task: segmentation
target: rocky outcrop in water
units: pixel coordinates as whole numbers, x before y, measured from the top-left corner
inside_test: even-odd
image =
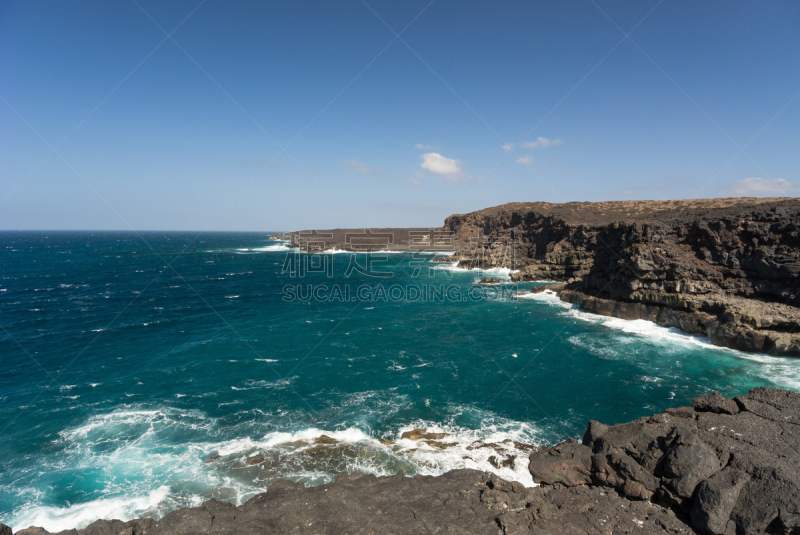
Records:
[[[712,343],[737,349],[783,355],[800,356],[800,200],[739,198],[677,201],[645,201],[553,204],[545,203],[515,203],[447,218],[445,228],[461,246],[453,258],[463,267],[511,267],[521,270],[513,276],[515,280],[547,280],[567,283],[560,297],[593,312],[630,319],[647,319],[659,324],[709,336]]]
[[[540,487],[528,488],[488,473],[471,470],[455,470],[440,476],[378,477],[356,473],[338,475],[335,482],[310,488],[282,479],[241,506],[210,499],[200,507],[175,511],[158,520],[140,519],[127,522],[99,520],[84,529],[64,531],[59,535],[311,534],[380,533],[409,534],[624,534],[689,533],[740,535],[769,533],[797,535],[800,528],[800,393],[768,388],[759,388],[732,400],[716,394],[694,399],[693,407],[679,407],[628,423],[610,426],[590,420],[581,444],[572,440],[530,453],[529,470]],[[424,428],[410,431],[416,438],[435,440]],[[48,533],[40,528],[27,528],[16,535],[42,535]],[[0,534],[10,535],[10,530],[0,524]]]

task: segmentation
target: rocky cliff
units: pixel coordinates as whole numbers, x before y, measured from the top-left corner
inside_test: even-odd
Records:
[[[514,279],[564,281],[561,298],[594,312],[631,319],[647,319],[660,324],[710,336],[712,343],[737,349],[800,356],[800,199],[788,198],[762,199],[738,198],[673,201],[645,201],[553,204],[547,203],[512,203],[446,219],[445,230],[452,232],[460,247],[453,259],[465,267],[512,267],[519,270]]]
[[[800,393],[761,387],[732,400],[716,394],[694,399],[694,407],[681,407],[613,427],[591,420],[581,443],[569,441],[530,453],[529,470],[539,487],[529,488],[474,470],[456,470],[438,477],[371,476],[356,473],[339,475],[334,483],[310,488],[288,481],[278,481],[240,507],[211,499],[198,508],[176,510],[158,521],[147,518],[128,521],[100,520],[81,530],[67,530],[59,535],[317,534],[383,533],[402,534],[628,534],[695,533],[738,535],[770,533],[798,535],[800,526]],[[41,527],[19,530],[16,535],[45,535]],[[11,530],[0,523],[0,535],[11,535]]]

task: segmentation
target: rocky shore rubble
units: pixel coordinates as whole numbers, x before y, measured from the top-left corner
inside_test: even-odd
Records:
[[[201,507],[174,511],[158,521],[144,518],[127,522],[99,520],[82,530],[63,531],[62,535],[309,534],[391,533],[404,534],[622,534],[691,533],[738,535],[767,533],[800,534],[800,393],[760,387],[732,400],[716,393],[695,399],[692,407],[680,407],[628,423],[609,426],[590,420],[582,444],[571,440],[530,453],[529,470],[539,487],[530,488],[475,470],[455,470],[438,477],[397,475],[383,478],[355,473],[338,475],[335,482],[311,488],[285,480],[274,483],[266,491],[240,506],[209,499]],[[40,528],[27,528],[15,535],[42,535],[48,533]],[[11,530],[0,524],[0,535],[11,535]]]
[[[520,270],[511,277],[516,281],[537,280],[564,282],[560,297],[592,312],[629,319],[645,319],[689,332],[707,335],[714,344],[747,351],[800,356],[800,199],[790,198],[767,199],[741,198],[674,201],[628,201],[593,203],[512,203],[471,213],[447,217],[445,227],[460,245],[455,255],[440,260],[458,262],[461,268],[509,267]]]

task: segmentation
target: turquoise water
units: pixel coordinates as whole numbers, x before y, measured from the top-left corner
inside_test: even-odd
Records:
[[[717,390],[732,397],[762,384],[800,390],[800,361],[714,348],[703,341],[644,322],[629,322],[585,314],[547,294],[517,300],[507,296],[537,283],[513,285],[503,272],[505,291],[472,286],[487,273],[449,269],[406,252],[368,260],[363,255],[335,254],[311,256],[289,252],[256,233],[195,234],[187,233],[30,233],[0,233],[0,340],[3,373],[0,382],[0,520],[17,529],[33,524],[53,530],[84,526],[98,517],[156,516],[215,497],[240,504],[281,476],[314,484],[330,481],[336,472],[356,470],[378,473],[437,474],[458,467],[481,468],[530,485],[522,453],[507,442],[493,448],[467,449],[476,440],[551,444],[569,437],[581,438],[589,417],[613,424],[691,402],[691,397]],[[419,427],[453,434],[444,440],[456,444],[443,450],[399,438],[403,431]],[[514,468],[491,466],[488,456],[517,457]],[[312,445],[308,441],[325,434],[339,441],[333,445]],[[262,464],[250,466],[244,461],[255,454],[266,456]]]

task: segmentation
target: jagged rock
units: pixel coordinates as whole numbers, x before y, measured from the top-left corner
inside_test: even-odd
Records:
[[[81,530],[67,530],[61,531],[53,535],[146,535],[148,531],[156,522],[150,518],[143,518],[125,522],[118,520],[98,520]],[[15,532],[18,535],[47,535],[50,533],[40,527],[32,527]],[[11,535],[11,530],[3,531],[4,526],[0,523],[0,535]]]
[[[174,511],[160,520],[97,521],[85,529],[64,531],[59,535],[151,535],[305,533],[491,534],[702,533],[737,535],[772,533],[796,534],[800,527],[800,393],[761,387],[735,399],[739,412],[732,414],[681,407],[626,423],[609,426],[590,421],[582,444],[571,441],[530,453],[531,476],[544,485],[531,488],[474,470],[455,470],[438,477],[398,475],[387,477],[359,474],[338,474],[335,482],[307,489],[302,483],[280,480],[241,506],[211,499],[198,508]],[[342,454],[349,445],[338,443],[312,446],[325,454]],[[514,458],[492,455],[489,460],[496,467],[513,467]],[[43,535],[48,532],[36,527],[17,532],[26,535]],[[729,403],[714,396],[710,407],[730,407]],[[413,430],[418,440],[430,440],[425,429]],[[475,448],[494,446],[480,442]]]
[[[536,287],[533,292],[549,289],[558,293],[562,299],[595,313],[627,319],[641,319],[707,336],[714,344],[742,350],[800,357],[800,200],[791,198],[769,199],[740,198],[673,201],[628,201],[593,203],[511,203],[470,213],[450,216],[445,222],[445,230],[454,233],[454,243],[462,243],[453,258],[463,267],[509,267],[520,271],[512,275],[512,281],[541,280],[559,281],[562,286]],[[477,248],[473,238],[483,236],[486,242]]]
[[[422,440],[421,442],[425,444],[436,449],[445,449],[457,445],[457,443],[444,443],[439,441],[431,440]]]
[[[701,397],[693,398],[692,404],[697,412],[710,412],[728,414],[733,415],[737,414],[740,410],[736,402],[723,396],[719,392],[715,391],[712,394]]]
[[[550,448],[543,448],[529,456],[529,470],[535,483],[550,485],[559,484],[569,487],[589,484],[591,480],[592,452],[587,446],[573,442],[566,442]]]
[[[667,485],[679,496],[683,498],[691,498],[697,485],[721,469],[720,462],[713,450],[707,445],[694,433],[681,426],[676,428],[665,438],[672,443],[663,459],[662,471]]]
[[[715,534],[724,535],[729,527],[735,528],[730,518],[732,512],[739,498],[739,494],[750,478],[746,473],[733,469],[727,468],[699,484],[691,513],[692,524],[698,529]]]
[[[631,457],[618,448],[609,448],[592,456],[592,479],[594,483],[615,488],[622,494],[632,499],[647,500],[651,498],[659,487],[658,480]]]
[[[624,424],[606,426],[591,420],[584,436],[584,446],[592,452],[590,476],[594,485],[612,488],[628,498],[650,500],[669,505],[682,514],[689,514],[695,527],[703,532],[745,535],[769,532],[789,533],[800,518],[800,406],[800,393],[770,388],[758,388],[733,400],[715,394],[694,400],[699,410],[682,407]],[[561,467],[564,471],[582,471],[585,467],[583,458],[576,455],[576,460]],[[531,455],[531,473],[536,480],[542,456],[541,452]],[[564,443],[549,450],[561,447],[576,448],[575,443]]]
[[[335,439],[326,435],[319,435],[321,436],[314,438],[313,442],[317,444],[335,444],[339,442]]]
[[[583,438],[581,442],[585,445],[591,445],[606,432],[610,427],[595,420],[590,420]]]
[[[558,292],[566,288],[566,283],[554,283],[552,284],[542,285],[531,288],[530,293],[541,293],[547,291]]]
[[[246,465],[251,466],[249,465],[254,465],[262,463],[265,459],[264,455],[259,454],[247,458],[245,462]]]
[[[204,463],[209,463],[219,459],[220,455],[217,453],[213,453],[209,455],[208,455],[204,461]]]
[[[413,430],[404,432],[401,435],[401,439],[418,440],[439,440],[446,437],[451,435],[448,433],[428,433],[426,428],[418,428]]]
[[[539,448],[537,446],[516,441],[512,441],[514,445],[515,449],[516,449],[530,453],[538,450]]]

